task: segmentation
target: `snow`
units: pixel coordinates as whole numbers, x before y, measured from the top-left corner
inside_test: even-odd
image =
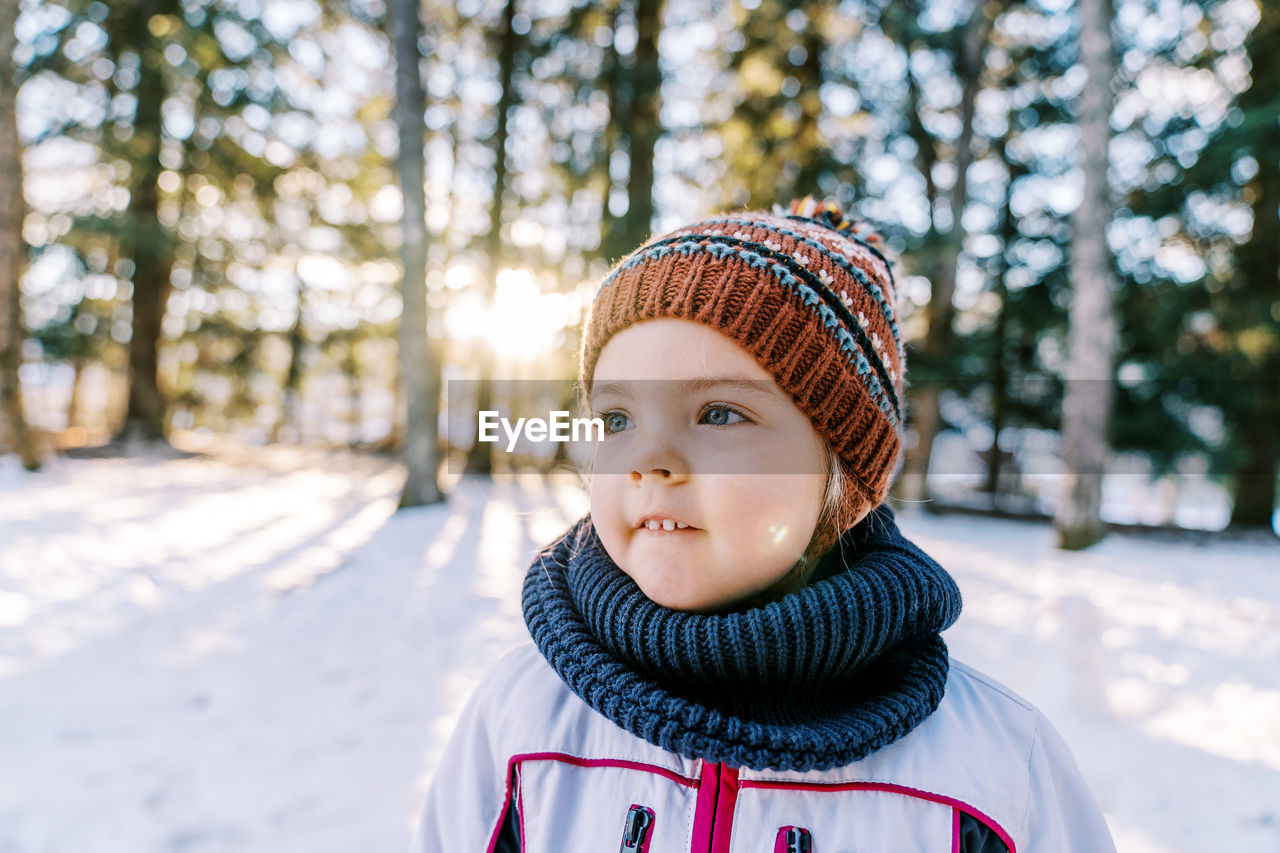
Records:
[[[395,512],[401,470],[386,458],[313,449],[266,448],[198,458],[63,459],[35,476],[0,456],[0,851],[7,853],[203,851],[340,853],[406,850],[417,808],[454,718],[488,663],[526,636],[519,610],[520,579],[534,552],[587,510],[574,478],[524,475],[458,480],[446,505]],[[1035,702],[1068,740],[1111,825],[1121,853],[1177,853],[1222,849],[1280,851],[1280,559],[1274,541],[1210,539],[1186,541],[1115,535],[1083,553],[1059,552],[1046,524],[902,510],[900,527],[957,576],[966,600],[960,622],[946,634],[952,653]]]

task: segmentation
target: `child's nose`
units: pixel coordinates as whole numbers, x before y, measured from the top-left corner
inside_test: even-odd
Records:
[[[666,482],[685,480],[689,474],[689,466],[683,454],[670,442],[660,437],[654,436],[640,442],[634,447],[629,459],[630,477],[633,482],[639,482],[648,476]]]
[[[646,472],[634,470],[631,473],[632,480],[638,482],[647,477],[651,477],[665,481],[678,479],[683,480],[686,476],[678,474],[667,468],[654,468]]]

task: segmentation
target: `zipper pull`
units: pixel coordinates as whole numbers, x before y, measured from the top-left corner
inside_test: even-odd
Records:
[[[812,853],[813,849],[811,832],[807,829],[793,826],[784,826],[779,829],[775,843],[774,853]]]
[[[632,804],[627,815],[620,849],[620,853],[626,853],[631,850],[637,853],[646,853],[649,849],[649,831],[654,823],[655,815],[653,810],[637,804]]]

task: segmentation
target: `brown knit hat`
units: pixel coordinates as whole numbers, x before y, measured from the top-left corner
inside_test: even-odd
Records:
[[[600,352],[609,338],[623,328],[648,319],[679,318],[710,325],[753,355],[812,422],[840,458],[845,485],[844,517],[855,518],[864,501],[874,507],[882,502],[901,463],[905,358],[898,325],[895,284],[877,235],[863,223],[847,219],[836,205],[807,198],[793,202],[789,211],[732,213],[711,218],[650,241],[619,262],[599,288],[587,320],[579,356],[579,374],[583,389],[589,391]],[[823,553],[843,533],[829,520],[820,522],[806,555]]]

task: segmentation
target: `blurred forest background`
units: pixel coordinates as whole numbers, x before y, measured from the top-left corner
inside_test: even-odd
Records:
[[[503,393],[488,380],[571,379],[579,325],[608,266],[652,233],[731,207],[767,208],[807,194],[830,198],[875,224],[898,259],[896,273],[911,382],[909,454],[897,497],[1030,515],[1076,510],[1077,545],[1094,540],[1099,517],[1114,523],[1274,529],[1280,425],[1280,5],[1268,0],[851,0],[827,4],[756,0],[459,0],[0,0],[0,196],[10,199],[0,217],[2,443],[35,468],[50,453],[148,440],[195,451],[216,441],[343,444],[403,454],[409,475],[402,503],[432,502],[443,455],[462,454],[474,474],[510,462],[500,446],[436,440],[443,379],[476,379],[481,396]],[[550,467],[565,459],[532,456],[517,461]],[[1094,494],[1070,491],[1073,472]]]

